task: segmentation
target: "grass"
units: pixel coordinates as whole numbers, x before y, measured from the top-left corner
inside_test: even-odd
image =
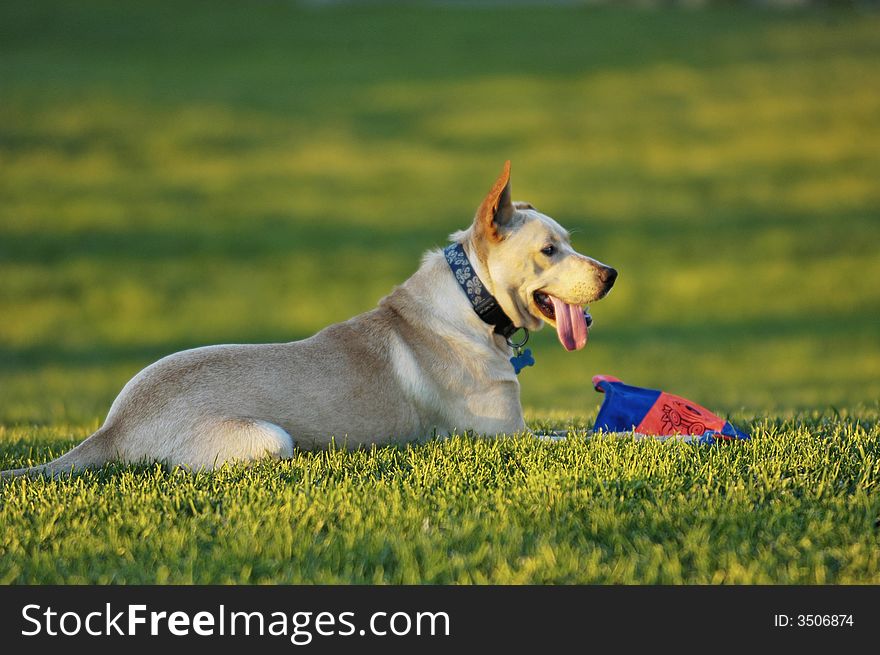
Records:
[[[875,410],[869,422],[816,416],[753,423],[754,441],[717,447],[578,436],[557,444],[512,437],[488,440],[458,437],[415,447],[297,454],[292,460],[195,475],[153,467],[111,467],[70,480],[14,482],[3,489],[0,581],[22,583],[566,583],[767,584],[880,583],[880,553],[877,524],[880,519],[880,428]],[[57,430],[40,430],[35,450],[33,433],[14,429],[6,438],[22,453],[45,455],[59,444]]]
[[[601,400],[589,384],[597,372],[690,397],[754,432],[753,442],[712,449],[606,439],[551,444],[467,439],[374,451],[299,454],[289,462],[191,477],[149,468],[114,467],[65,481],[20,481],[0,488],[0,578],[7,582],[370,582],[878,582],[878,400],[880,396],[880,257],[880,90],[873,82],[880,57],[878,13],[820,9],[773,11],[736,7],[662,11],[567,6],[486,8],[356,6],[302,7],[290,2],[158,2],[139,4],[92,1],[5,3],[0,13],[0,467],[45,460],[93,431],[124,383],[142,367],[173,350],[212,343],[294,340],[367,309],[417,267],[420,254],[466,224],[505,159],[513,159],[513,190],[573,230],[575,246],[622,271],[615,293],[591,309],[596,322],[587,351],[565,354],[548,329],[532,337],[537,366],[522,373],[523,401],[532,425],[589,427]]]

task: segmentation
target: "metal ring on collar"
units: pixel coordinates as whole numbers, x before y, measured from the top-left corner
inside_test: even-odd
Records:
[[[523,327],[516,330],[516,331],[523,330],[524,336],[521,342],[515,342],[510,339],[516,332],[510,335],[512,336],[506,338],[506,341],[509,346],[513,348],[520,348],[528,342],[530,334],[528,329]]]

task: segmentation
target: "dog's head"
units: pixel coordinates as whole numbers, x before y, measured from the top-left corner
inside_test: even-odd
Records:
[[[581,349],[587,341],[587,328],[583,306],[596,301],[608,294],[617,276],[615,269],[577,252],[571,246],[569,233],[554,220],[538,211],[528,203],[512,202],[510,186],[510,164],[509,160],[477,211],[473,225],[463,234],[470,238],[472,248],[488,278],[484,282],[516,326],[536,331],[547,321],[556,328],[560,341],[567,350]]]

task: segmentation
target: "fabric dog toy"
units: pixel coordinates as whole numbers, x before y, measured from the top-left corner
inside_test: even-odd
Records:
[[[591,378],[596,391],[606,394],[596,420],[593,431],[616,432],[633,432],[637,434],[667,436],[679,435],[681,440],[712,444],[719,440],[750,439],[749,435],[703,407],[687,399],[661,391],[631,386],[612,376],[598,375]]]

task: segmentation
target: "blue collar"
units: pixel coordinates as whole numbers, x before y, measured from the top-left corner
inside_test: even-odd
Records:
[[[505,313],[494,297],[488,291],[474,270],[461,244],[453,243],[444,249],[444,255],[459,285],[465,293],[478,316],[485,322],[495,327],[494,331],[507,339],[517,331],[511,320]]]
[[[523,367],[535,364],[530,350],[522,348],[529,339],[529,330],[522,328],[525,334],[524,339],[520,342],[510,341],[513,334],[519,330],[505,313],[495,298],[488,291],[476,273],[460,243],[454,243],[444,248],[444,254],[457,282],[467,297],[477,315],[486,323],[494,327],[494,332],[504,337],[508,345],[514,349],[515,356],[510,359],[517,375]]]

